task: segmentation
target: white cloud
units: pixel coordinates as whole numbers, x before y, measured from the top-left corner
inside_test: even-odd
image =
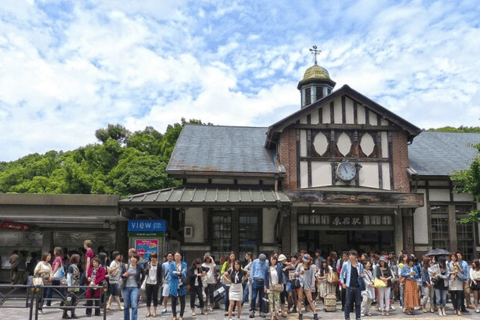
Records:
[[[54,1],[0,1],[0,121],[1,161],[11,160],[33,152],[73,149],[85,144],[95,142],[94,131],[110,123],[121,123],[134,131],[151,125],[160,130],[184,117],[220,124],[268,126],[299,108],[299,94],[295,86],[307,67],[314,63],[308,48],[315,43],[322,51],[318,63],[327,68],[337,87],[347,84],[418,126],[427,128],[449,125],[477,125],[480,117],[479,95],[480,15],[474,2],[454,3],[442,0],[431,4],[414,1],[393,5],[381,4],[372,0],[333,2],[306,1],[298,4],[282,0],[266,7],[256,2],[190,1],[99,1],[61,3]]]

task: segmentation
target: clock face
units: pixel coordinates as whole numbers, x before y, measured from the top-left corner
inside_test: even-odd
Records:
[[[337,168],[337,175],[341,180],[346,181],[350,181],[354,179],[357,173],[356,167],[351,163],[349,162],[343,162],[345,163],[340,163]]]

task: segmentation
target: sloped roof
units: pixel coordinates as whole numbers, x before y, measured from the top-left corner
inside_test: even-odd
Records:
[[[435,132],[425,131],[418,135],[408,149],[410,166],[420,175],[434,176],[451,175],[453,170],[469,169],[469,164],[478,153],[476,149],[472,148],[467,144],[476,144],[480,143],[480,134],[474,133]]]
[[[267,135],[269,140],[274,140],[274,135],[279,132],[283,131],[288,126],[298,121],[303,117],[309,114],[314,110],[329,103],[339,97],[346,95],[360,102],[373,111],[379,114],[388,120],[402,128],[409,133],[409,140],[418,135],[422,130],[409,122],[390,111],[367,97],[349,87],[348,85],[344,85],[339,89],[306,107],[295,112],[283,119],[270,126]]]
[[[120,205],[151,206],[151,205],[160,206],[171,206],[177,204],[192,206],[207,205],[205,206],[219,205],[224,206],[229,204],[234,205],[259,205],[257,204],[276,206],[280,204],[290,204],[290,200],[282,191],[276,192],[270,189],[251,189],[229,188],[195,187],[178,187],[174,188],[168,188],[130,196],[128,198],[120,200]]]
[[[266,136],[267,128],[263,127],[210,126],[196,125],[186,125],[182,131],[178,139],[167,168],[167,174],[182,174],[183,172],[196,173],[234,173],[247,174],[251,173],[260,174],[274,174],[279,173],[274,158],[274,152],[263,147]]]

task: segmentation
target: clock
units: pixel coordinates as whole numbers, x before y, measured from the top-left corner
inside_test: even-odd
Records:
[[[336,173],[339,179],[343,181],[348,182],[352,180],[356,177],[357,173],[357,169],[355,165],[353,163],[349,162],[341,162],[337,167]]]

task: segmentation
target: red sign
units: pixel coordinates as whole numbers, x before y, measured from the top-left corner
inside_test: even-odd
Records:
[[[20,223],[11,222],[7,221],[2,221],[0,224],[0,229],[6,229],[20,231],[30,231],[32,230],[32,226]]]

